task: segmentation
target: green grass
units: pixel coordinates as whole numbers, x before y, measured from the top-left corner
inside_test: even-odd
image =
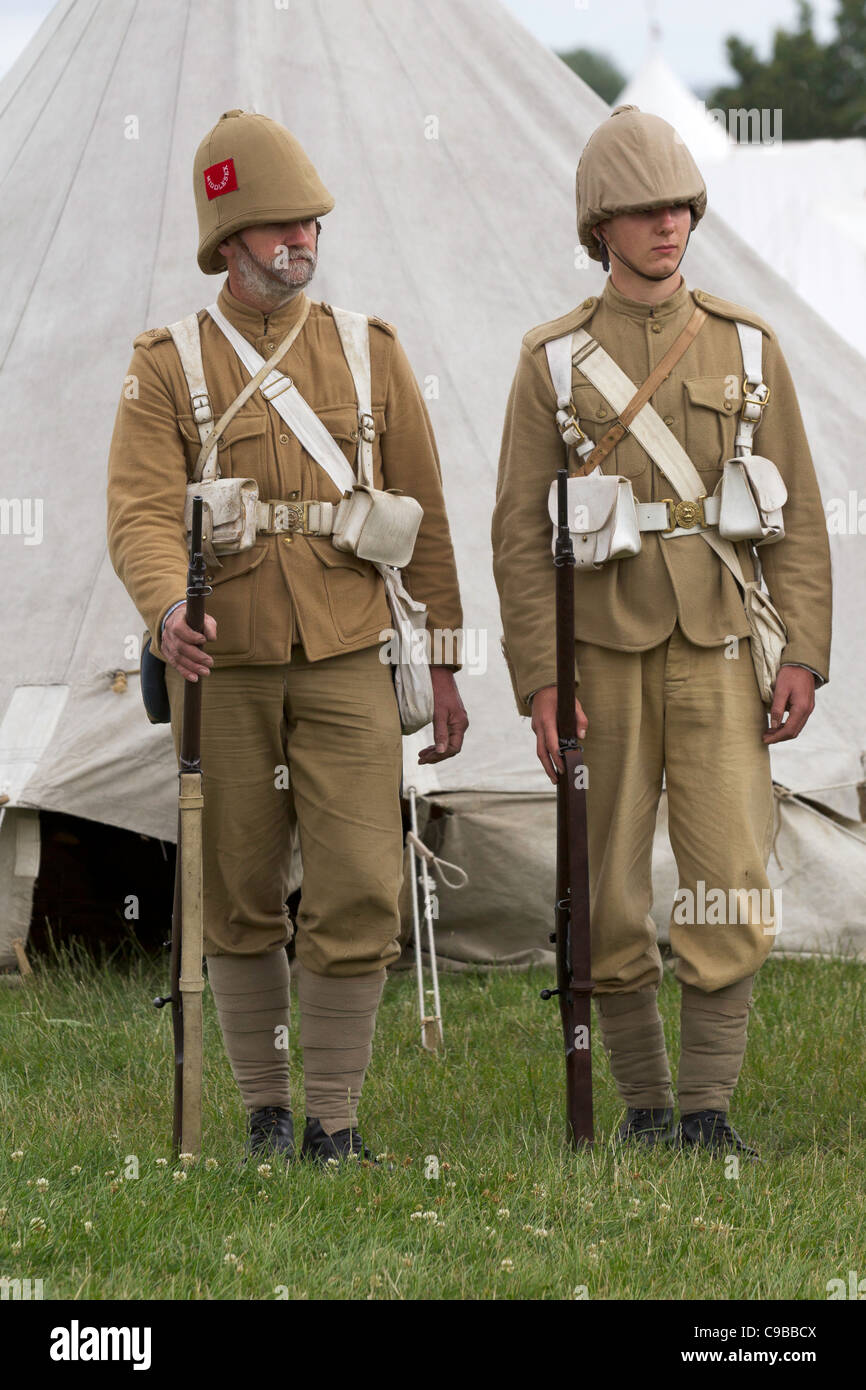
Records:
[[[149,1002],[166,984],[164,967],[148,959],[97,968],[83,957],[45,961],[29,988],[0,990],[3,1133],[0,1160],[0,1275],[43,1279],[45,1299],[571,1299],[582,1285],[590,1299],[825,1299],[827,1280],[866,1274],[864,968],[851,963],[770,961],[759,976],[745,1067],[731,1113],[739,1132],[760,1148],[764,1160],[726,1178],[725,1164],[701,1154],[617,1152],[610,1140],[622,1113],[597,1036],[594,1043],[597,1143],[592,1154],[575,1155],[563,1146],[563,1077],[558,1008],[538,999],[546,972],[448,976],[441,982],[448,1053],[435,1057],[419,1048],[413,975],[394,975],[387,986],[360,1121],[367,1142],[393,1155],[394,1171],[356,1166],[325,1172],[299,1164],[267,1176],[239,1166],[245,1121],[222,1046],[211,998],[207,994],[204,1157],[179,1180],[170,1153],[170,1021]],[[678,1048],[678,988],[666,973],[661,998],[672,1058]],[[292,1060],[296,1115],[303,1112],[300,1057],[294,1046]],[[438,1158],[439,1178],[426,1177],[428,1154]],[[138,1160],[138,1178],[123,1177],[131,1154]]]

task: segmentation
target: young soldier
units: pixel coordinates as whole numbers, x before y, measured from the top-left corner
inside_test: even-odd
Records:
[[[386,970],[399,956],[398,894],[402,878],[401,729],[390,666],[380,659],[381,634],[393,625],[382,578],[370,562],[333,547],[323,518],[341,491],[257,391],[240,409],[219,442],[220,475],[257,480],[260,499],[273,503],[253,546],[208,565],[213,586],[203,638],[185,623],[187,544],[183,517],[187,483],[200,449],[200,398],[194,401],[172,335],[165,327],[138,336],[129,372],[139,391],[120,405],[111,449],[107,528],[112,561],[152,634],[154,653],[165,660],[174,736],[178,747],[185,680],[205,679],[202,727],[205,955],[225,1045],[249,1118],[248,1152],[274,1150],[290,1159],[294,1146],[286,1038],[289,1012],[287,895],[295,827],[299,831],[304,878],[295,949],[307,1115],[301,1156],[323,1161],[366,1152],[357,1130],[357,1111]],[[198,262],[205,274],[229,273],[216,304],[232,327],[267,360],[294,326],[301,331],[278,363],[353,463],[360,421],[352,375],[329,307],[303,294],[316,266],[319,222],[334,203],[294,136],[264,116],[230,110],[204,138],[195,157],[194,184],[200,235]],[[420,502],[424,514],[411,562],[403,571],[407,589],[427,604],[429,629],[459,630],[461,605],[433,435],[423,400],[392,326],[370,318],[374,486],[400,489]],[[251,378],[210,313],[198,313],[203,368],[213,421],[218,419]],[[433,666],[435,742],[419,758],[430,763],[457,754],[468,722],[449,666]],[[289,787],[277,775],[287,766]]]
[[[545,345],[584,328],[637,387],[646,381],[700,307],[708,316],[649,402],[699,472],[703,494],[711,497],[748,414],[762,416],[756,449],[778,466],[787,488],[783,539],[759,550],[767,587],[788,628],[768,729],[749,648],[750,627],[733,573],[701,535],[718,511],[677,508],[671,484],[651,454],[625,429],[600,468],[630,481],[641,521],[640,553],[575,572],[577,720],[587,765],[593,969],[599,1024],[617,1088],[628,1109],[619,1138],[652,1144],[661,1140],[753,1155],[728,1122],[728,1107],[742,1064],[754,976],[773,944],[773,913],[748,913],[724,924],[672,921],[670,933],[681,991],[680,1125],[674,1130],[671,1076],[657,1000],[662,968],[650,911],[652,843],[663,774],[667,788],[670,836],[678,867],[682,902],[705,902],[710,889],[722,889],[725,903],[769,887],[766,870],[774,821],[768,744],[798,737],[812,710],[815,686],[827,680],[831,607],[829,549],[821,500],[790,376],[773,332],[755,313],[700,291],[689,292],[678,269],[691,231],[706,210],[706,187],[690,154],[669,124],[634,107],[618,107],[590,138],[576,171],[580,243],[611,272],[603,294],[526,335],[507,407],[493,525],[494,562],[508,659],[519,708],[531,716],[538,756],[552,783],[561,769],[556,724],[554,589],[547,490],[566,457],[563,434],[584,453],[569,452],[573,472],[616,422],[618,411],[580,369],[581,350],[571,370],[571,402],[564,411],[552,383]],[[746,392],[738,323],[752,330],[766,387]],[[748,580],[754,576],[753,550],[744,540],[735,547]]]

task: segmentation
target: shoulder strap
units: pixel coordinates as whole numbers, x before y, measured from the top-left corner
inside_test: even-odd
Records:
[[[193,415],[199,432],[200,440],[204,442],[213,419],[213,411],[205,380],[200,341],[198,314],[193,313],[167,327],[176,347],[186,379],[191,401]]]
[[[263,378],[258,388],[265,399],[273,407],[299,440],[302,446],[328,475],[341,493],[351,492],[355,484],[355,476],[342,450],[294,385],[291,378],[271,369]],[[208,312],[228,340],[247,371],[255,378],[265,366],[269,365],[223,314],[215,302],[208,306]]]
[[[751,454],[754,433],[760,423],[764,407],[769,399],[770,389],[763,381],[762,359],[763,337],[761,329],[737,320],[736,325],[742,353],[744,372],[743,392],[744,398],[735,441],[735,450],[738,456],[747,456]]]
[[[369,322],[366,315],[330,305],[344,354],[352,376],[356,394],[359,416],[358,481],[373,488],[373,442],[375,438],[375,429],[372,411],[372,393],[369,330]]]

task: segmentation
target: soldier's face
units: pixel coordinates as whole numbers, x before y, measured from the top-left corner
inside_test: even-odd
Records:
[[[240,234],[225,244],[225,258],[247,279],[251,272],[257,281],[264,280],[289,290],[301,289],[313,278],[317,262],[317,241],[316,218],[280,224],[262,224],[244,228]]]
[[[608,243],[629,263],[642,273],[660,277],[674,272],[684,252],[691,224],[691,209],[687,204],[618,215],[601,224],[601,229]]]

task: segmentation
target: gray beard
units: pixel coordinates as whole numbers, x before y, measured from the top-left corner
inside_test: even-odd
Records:
[[[258,299],[282,304],[295,297],[312,280],[317,264],[317,253],[304,248],[288,249],[288,260],[286,265],[275,266],[255,255],[238,234],[236,244],[241,250],[235,266],[244,291]]]

